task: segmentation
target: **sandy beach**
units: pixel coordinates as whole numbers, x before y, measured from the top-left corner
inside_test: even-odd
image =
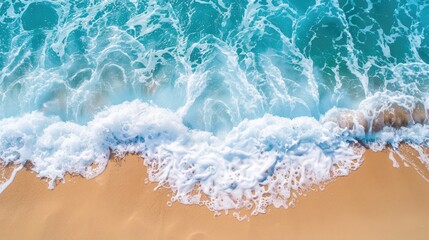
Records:
[[[0,239],[6,240],[11,239],[185,239],[189,240],[212,239],[399,239],[429,239],[429,184],[411,167],[406,167],[394,168],[387,151],[379,152],[366,151],[364,164],[356,171],[329,184],[324,191],[312,192],[299,198],[294,208],[288,209],[270,209],[269,213],[240,222],[230,215],[216,217],[204,207],[194,206],[185,206],[175,202],[172,207],[167,206],[169,192],[165,189],[153,191],[156,184],[147,182],[147,174],[141,158],[129,154],[123,161],[111,161],[104,173],[92,180],[87,180],[80,177],[68,177],[65,184],[60,184],[53,190],[48,190],[46,182],[37,178],[31,171],[23,170],[18,173],[14,181],[0,196]]]

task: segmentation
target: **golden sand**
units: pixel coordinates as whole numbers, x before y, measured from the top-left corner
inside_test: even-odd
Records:
[[[24,170],[18,173],[13,183],[0,196],[0,239],[179,239],[232,239],[236,240],[245,239],[392,239],[429,239],[429,184],[410,167],[393,168],[387,152],[375,152],[367,151],[363,165],[357,171],[328,185],[324,191],[310,192],[307,197],[301,196],[293,209],[273,209],[267,214],[253,217],[248,221],[239,222],[231,216],[216,217],[204,207],[194,206],[186,206],[176,203],[171,207],[167,206],[169,192],[165,190],[152,191],[156,185],[152,183],[146,184],[147,173],[141,159],[136,156],[127,156],[124,161],[117,162],[111,161],[103,174],[91,181],[77,177],[69,178],[65,184],[61,184],[53,190],[47,190],[47,183],[36,178],[34,173]]]

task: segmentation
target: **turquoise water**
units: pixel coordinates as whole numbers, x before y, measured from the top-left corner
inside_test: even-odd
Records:
[[[111,151],[121,155],[128,151],[139,153],[145,157],[151,180],[173,189],[175,195],[171,200],[186,203],[201,203],[201,199],[190,190],[194,189],[211,197],[204,204],[213,210],[247,207],[255,209],[255,213],[264,212],[267,205],[288,207],[293,192],[344,175],[360,167],[363,145],[378,151],[389,145],[396,149],[402,141],[419,150],[428,144],[427,110],[429,106],[429,0],[401,1],[397,0],[239,1],[218,0],[144,1],[83,0],[69,1],[4,0],[0,5],[0,157],[5,162],[22,166],[29,159],[40,177],[51,179],[51,186],[67,172],[74,172],[90,178],[102,172]],[[429,167],[429,163],[422,155],[421,162]]]

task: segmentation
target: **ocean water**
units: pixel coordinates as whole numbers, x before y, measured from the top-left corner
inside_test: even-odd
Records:
[[[172,200],[188,204],[202,204],[214,211],[247,208],[255,215],[266,211],[267,206],[288,207],[303,191],[319,186],[359,168],[366,147],[378,151],[391,146],[393,164],[404,157],[397,151],[401,142],[410,145],[420,156],[422,177],[428,178],[429,160],[424,151],[429,139],[429,0],[267,0],[263,1],[225,0],[75,0],[3,0],[0,4],[0,156],[3,164],[17,166],[11,177],[7,177],[0,187],[1,192],[13,181],[13,176],[27,164],[52,187],[68,173],[76,173],[90,179],[103,171],[112,152],[120,156],[130,151],[142,155],[148,168],[150,180],[172,190]]]

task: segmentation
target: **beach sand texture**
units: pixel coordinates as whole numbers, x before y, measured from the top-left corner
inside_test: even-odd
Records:
[[[24,170],[18,173],[14,181],[0,196],[0,239],[6,240],[11,239],[185,239],[189,240],[212,239],[405,239],[429,239],[429,184],[411,167],[405,167],[402,162],[400,168],[394,168],[387,151],[378,152],[366,151],[364,164],[356,171],[329,184],[324,191],[311,192],[304,196],[299,197],[295,207],[288,209],[270,209],[269,213],[256,216],[240,222],[229,214],[216,217],[204,207],[182,205],[175,202],[172,207],[167,206],[169,191],[165,189],[154,191],[156,183],[147,183],[146,167],[138,156],[128,154],[123,161],[111,161],[104,173],[92,180],[87,180],[80,177],[68,177],[65,184],[60,184],[53,190],[47,190],[47,183],[35,177],[34,173]]]

